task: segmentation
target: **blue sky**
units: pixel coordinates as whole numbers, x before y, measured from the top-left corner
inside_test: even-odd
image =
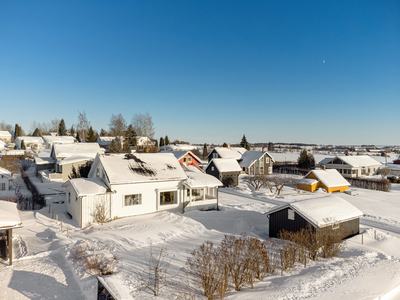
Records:
[[[162,136],[197,143],[239,143],[244,133],[250,142],[295,142],[325,144],[400,144],[398,132],[400,125],[400,1],[114,1],[0,1],[0,120],[12,124],[19,123],[27,133],[33,121],[42,122],[64,118],[68,128],[77,122],[78,111],[85,111],[95,130],[107,129],[111,115],[121,113],[128,122],[135,113],[149,112],[155,125],[157,138]]]

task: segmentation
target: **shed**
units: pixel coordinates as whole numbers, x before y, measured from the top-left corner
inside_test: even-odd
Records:
[[[238,163],[236,159],[213,158],[209,163],[206,168],[206,173],[215,177],[221,181],[226,186],[237,186],[239,181],[238,178],[241,172],[241,168]]]
[[[16,203],[4,201],[0,200],[0,231],[6,230],[7,236],[7,242],[6,240],[7,247],[7,251],[9,259],[9,265],[12,265],[12,230],[18,228],[22,228],[22,223],[18,212]]]
[[[329,195],[330,196],[317,197],[287,204],[276,207],[265,213],[269,219],[269,236],[274,238],[278,237],[278,233],[283,230],[293,232],[299,231],[304,228],[309,224],[317,230],[323,228],[330,228],[334,230],[339,228],[343,228],[347,230],[347,235],[344,237],[349,237],[359,233],[359,218],[365,215],[360,210],[345,200],[337,196]]]

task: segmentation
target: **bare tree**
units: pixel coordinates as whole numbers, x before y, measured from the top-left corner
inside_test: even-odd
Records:
[[[127,128],[127,123],[122,114],[120,114],[116,115],[112,114],[109,124],[109,131],[111,136],[122,137],[124,134]]]
[[[3,131],[12,131],[13,129],[12,130],[12,125],[8,124],[7,124],[3,121],[1,121],[0,124],[0,130]]]
[[[280,195],[281,192],[285,186],[291,185],[295,185],[296,181],[297,180],[292,177],[287,175],[271,175],[267,176],[267,182],[266,186],[270,189],[271,193],[273,192],[277,195]]]
[[[12,182],[14,191],[16,196],[21,195],[21,191],[25,185],[25,184],[21,178],[19,177],[15,179]]]
[[[267,176],[265,175],[258,174],[256,175],[250,175],[246,177],[243,178],[243,181],[246,183],[250,184],[255,190],[256,191],[260,190],[260,188],[269,186],[269,181]]]
[[[50,132],[58,132],[59,125],[60,123],[60,119],[54,118],[56,119],[51,120],[50,123]]]
[[[94,222],[98,223],[102,225],[110,220],[110,212],[105,200],[100,200],[97,204],[93,212],[92,211],[92,215]]]
[[[133,128],[138,136],[146,136],[150,138],[151,139],[153,139],[155,133],[154,124],[150,115],[147,111],[145,114],[139,113],[138,113],[133,116],[131,124],[132,124]]]
[[[381,168],[378,170],[378,174],[381,175],[382,179],[383,179],[388,176],[391,172],[391,170],[386,167],[385,168]]]
[[[87,135],[88,130],[91,125],[87,118],[86,113],[85,111],[81,112],[78,111],[78,124],[76,124],[77,131],[82,140],[82,141],[86,141]]]
[[[150,249],[150,253],[145,267],[142,271],[139,277],[139,281],[143,284],[143,287],[152,291],[154,296],[160,295],[159,294],[160,289],[167,285],[167,279],[168,271],[170,264],[170,259],[168,258],[168,254],[167,249],[163,248],[159,249],[158,253],[155,254],[151,245]]]
[[[30,167],[34,165],[34,162],[32,160],[28,159],[25,159],[20,161],[21,169],[24,171],[28,170]]]

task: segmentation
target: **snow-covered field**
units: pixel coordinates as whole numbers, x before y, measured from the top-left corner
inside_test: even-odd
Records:
[[[141,289],[137,275],[144,266],[151,247],[156,250],[160,247],[167,250],[171,259],[171,281],[194,249],[207,240],[218,244],[225,234],[240,234],[245,232],[249,235],[265,239],[268,235],[268,219],[262,214],[276,205],[322,195],[322,190],[312,194],[299,194],[287,187],[280,197],[270,198],[266,190],[256,193],[241,183],[240,188],[220,189],[219,196],[221,210],[204,212],[196,211],[184,214],[164,212],[116,220],[101,226],[96,226],[80,230],[74,220],[70,220],[65,213],[64,204],[54,203],[64,199],[64,195],[58,195],[61,183],[42,183],[35,181],[41,191],[47,194],[48,204],[51,204],[51,210],[47,207],[39,211],[20,211],[24,227],[14,231],[14,250],[15,258],[13,266],[8,266],[7,262],[0,262],[0,299],[96,299],[97,281],[95,277],[84,272],[80,264],[73,262],[70,253],[76,244],[88,239],[107,246],[117,253],[120,263],[120,271],[113,275],[115,286],[130,294],[133,299],[155,299],[150,292]],[[340,257],[310,262],[305,269],[301,264],[280,277],[280,270],[256,283],[253,289],[246,287],[240,292],[230,289],[224,298],[231,299],[400,299],[400,185],[393,185],[392,191],[388,193],[359,189],[359,196],[350,196],[342,193],[336,194],[352,203],[367,215],[361,219],[361,230],[364,235],[362,244],[360,235],[347,240],[345,251],[341,253]],[[156,299],[173,299],[173,288],[165,288]],[[52,217],[53,208],[59,220],[63,220],[63,231]],[[374,240],[374,229],[378,237]]]

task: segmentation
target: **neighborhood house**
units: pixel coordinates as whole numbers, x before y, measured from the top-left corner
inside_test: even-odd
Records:
[[[379,168],[381,167],[381,163],[380,163],[371,157],[366,155],[355,156],[337,156],[333,158],[329,159],[325,159],[319,163],[322,169],[324,167],[327,169],[335,169],[341,174],[353,177],[366,176],[374,175]]]
[[[350,183],[335,169],[331,169],[327,170],[323,169],[321,170],[313,170],[304,176],[304,178],[299,181],[297,185],[298,189],[301,189],[306,191],[313,192],[319,188],[324,188],[328,193],[335,192],[342,192],[349,189]]]

